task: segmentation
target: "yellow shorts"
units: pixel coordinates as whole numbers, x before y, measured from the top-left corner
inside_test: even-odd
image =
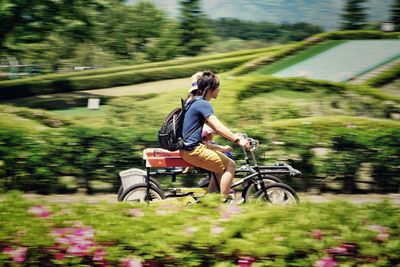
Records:
[[[187,162],[193,165],[210,171],[215,173],[220,174],[224,173],[226,167],[229,163],[230,159],[224,154],[218,151],[212,150],[208,148],[203,144],[199,144],[195,149],[190,151],[180,150],[181,157]]]

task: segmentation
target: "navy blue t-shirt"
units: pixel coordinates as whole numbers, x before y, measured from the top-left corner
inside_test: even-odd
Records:
[[[200,143],[202,143],[202,129],[204,124],[206,120],[209,116],[214,114],[213,109],[209,101],[205,100],[200,96],[196,96],[193,101],[186,112],[184,117],[183,128],[182,132],[184,141],[184,145],[183,150],[192,150]]]

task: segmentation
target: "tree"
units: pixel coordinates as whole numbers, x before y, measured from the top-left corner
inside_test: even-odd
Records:
[[[181,10],[180,19],[181,41],[184,48],[184,53],[192,56],[198,54],[209,43],[211,34],[211,27],[207,27],[207,23],[206,16],[202,11],[200,5],[200,0],[180,0]]]
[[[343,11],[344,11],[341,16],[342,18],[342,29],[345,30],[358,30],[362,29],[365,25],[365,24],[367,17],[366,11],[366,7],[362,5],[368,0],[347,0]]]
[[[2,0],[0,3],[0,49],[7,49],[7,39],[12,38],[13,42],[24,43],[37,43],[46,39],[50,34],[59,33],[65,37],[69,37],[81,41],[85,39],[93,37],[92,26],[93,18],[99,15],[99,13],[104,7],[103,1],[97,0],[61,0],[57,1],[47,0],[38,1],[20,0]]]
[[[100,25],[97,30],[98,36],[97,38],[100,43],[108,49],[123,57],[134,57],[135,53],[142,52],[145,48],[147,43],[153,38],[157,38],[160,36],[162,27],[165,23],[166,19],[166,15],[155,7],[153,3],[141,1],[133,6],[127,5],[118,5],[105,11],[101,18]]]
[[[394,0],[392,5],[391,8],[391,22],[395,24],[395,29],[396,31],[400,31],[400,0]]]

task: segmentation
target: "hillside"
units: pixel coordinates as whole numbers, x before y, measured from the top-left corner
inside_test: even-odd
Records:
[[[241,0],[203,0],[203,9],[211,18],[230,17],[239,18],[243,20],[267,21],[276,23],[289,22],[287,23],[304,22],[323,26],[327,30],[337,29],[339,27],[341,10],[344,1],[330,0],[323,1],[313,0],[298,0],[294,1],[276,0],[255,0],[251,1]],[[391,0],[370,0],[365,4],[369,9],[368,13],[370,21],[385,21],[388,17]],[[157,6],[173,17],[177,17],[179,13],[179,7],[176,0],[152,0]],[[139,0],[129,0],[128,3],[134,3]]]

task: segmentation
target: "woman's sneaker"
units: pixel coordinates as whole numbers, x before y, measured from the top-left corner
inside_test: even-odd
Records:
[[[231,195],[227,197],[224,201],[224,203],[231,205],[239,205],[243,203],[245,202],[243,201],[245,201],[243,197],[237,197],[233,198]]]

